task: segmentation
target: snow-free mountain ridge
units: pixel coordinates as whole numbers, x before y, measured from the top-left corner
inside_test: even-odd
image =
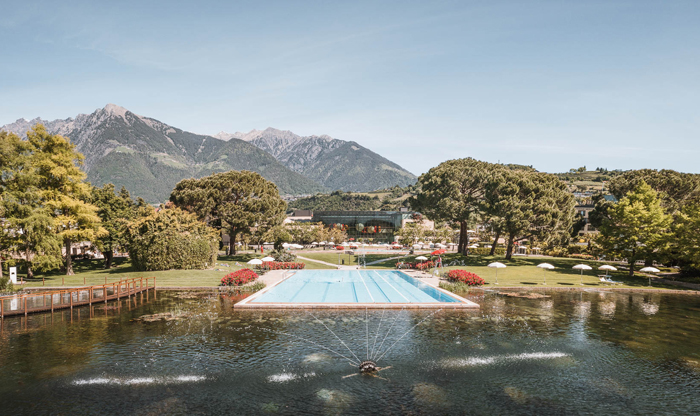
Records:
[[[36,124],[43,124],[50,133],[68,137],[85,156],[84,167],[92,184],[114,183],[119,188],[124,185],[135,196],[140,196],[150,202],[161,202],[167,199],[175,184],[184,178],[205,176],[215,172],[246,169],[257,172],[275,183],[283,194],[299,195],[338,189],[357,191],[367,191],[415,182],[415,176],[384,158],[353,142],[347,142],[326,136],[298,136],[291,132],[269,128],[265,130],[231,134],[222,132],[212,136],[190,133],[151,118],[139,115],[117,105],[109,104],[89,114],[82,114],[62,120],[21,119],[0,128],[23,136]]]

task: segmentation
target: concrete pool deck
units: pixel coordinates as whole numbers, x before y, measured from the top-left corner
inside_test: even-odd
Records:
[[[431,287],[442,294],[454,299],[454,302],[378,302],[326,303],[288,302],[261,302],[255,301],[297,273],[290,271],[272,271],[262,276],[260,280],[266,283],[267,287],[238,303],[234,305],[234,309],[479,309],[480,305],[443,289],[439,288],[439,278],[423,273],[403,273],[408,276]],[[357,266],[351,266],[346,269],[357,269]],[[421,276],[420,280],[415,276]]]

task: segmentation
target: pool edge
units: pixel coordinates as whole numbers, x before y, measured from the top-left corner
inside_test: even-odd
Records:
[[[288,276],[237,303],[233,305],[233,309],[479,309],[480,305],[462,297],[402,272],[400,272],[406,276],[428,285],[445,294],[457,300],[457,302],[429,303],[301,303],[265,302],[251,303],[252,301],[261,296],[273,288],[295,275],[296,271]]]

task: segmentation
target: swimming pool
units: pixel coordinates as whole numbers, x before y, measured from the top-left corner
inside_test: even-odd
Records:
[[[414,307],[446,306],[451,307],[479,307],[476,304],[420,281],[399,271],[373,270],[340,270],[336,271],[320,270],[297,271],[299,272],[241,303],[250,307],[270,305],[284,306],[305,305],[321,305],[341,307],[353,306],[370,307],[391,307],[392,305]]]

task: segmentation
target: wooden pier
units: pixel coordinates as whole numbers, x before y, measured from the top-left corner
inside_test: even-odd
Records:
[[[51,311],[85,305],[90,305],[101,302],[105,303],[110,300],[116,300],[156,288],[156,277],[128,279],[106,284],[53,291],[41,291],[25,294],[9,296],[0,298],[0,318],[17,315],[26,315],[30,313]]]

